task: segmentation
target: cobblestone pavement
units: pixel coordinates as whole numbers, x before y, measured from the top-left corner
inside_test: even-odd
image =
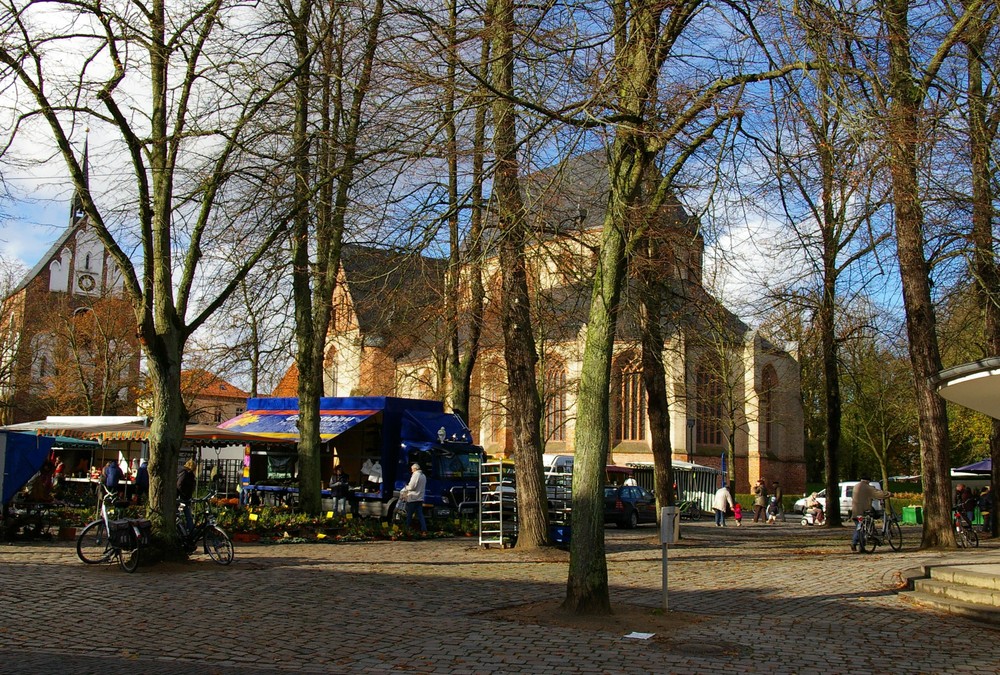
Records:
[[[0,673],[254,673],[258,672],[577,673],[831,673],[865,671],[888,673],[999,672],[1000,630],[904,604],[895,595],[902,571],[923,564],[1000,563],[999,543],[986,539],[978,550],[942,552],[918,552],[919,529],[904,527],[904,551],[851,555],[848,529],[832,532],[789,523],[718,528],[708,522],[683,525],[684,541],[669,552],[669,602],[671,611],[701,614],[707,620],[682,624],[667,640],[635,641],[613,633],[500,621],[484,615],[484,611],[564,597],[567,562],[478,548],[474,539],[339,544],[239,545],[231,567],[219,567],[201,555],[189,563],[143,567],[131,576],[111,565],[83,566],[69,542],[0,544]],[[661,550],[652,527],[629,532],[607,529],[609,580],[615,600],[653,607],[661,605]]]

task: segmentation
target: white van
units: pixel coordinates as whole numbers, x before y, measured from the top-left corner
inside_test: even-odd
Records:
[[[840,493],[840,510],[841,516],[845,518],[849,516],[852,506],[854,486],[861,481],[847,481],[838,484]],[[796,501],[793,507],[794,512],[803,514],[808,496],[806,494],[803,498]],[[825,489],[817,493],[817,500],[822,506],[827,513]],[[882,511],[882,504],[881,500],[873,500],[874,509]],[[876,481],[870,481],[871,486],[877,490],[881,490],[880,482]]]
[[[562,474],[572,474],[573,470],[574,458],[572,455],[551,454],[547,453],[542,455],[542,463],[546,480],[552,476]]]

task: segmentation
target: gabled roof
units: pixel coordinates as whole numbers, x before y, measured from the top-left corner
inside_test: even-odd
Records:
[[[297,397],[298,393],[297,389],[299,372],[297,363],[293,361],[271,393],[271,397],[286,398],[293,397]]]
[[[203,369],[191,369],[182,371],[180,375],[182,391],[186,391],[200,397],[243,399],[248,398],[248,393],[242,390],[212,373]]]
[[[444,286],[444,275],[449,261],[424,256],[414,252],[370,247],[353,244],[344,244],[340,260],[348,293],[354,308],[362,338],[369,344],[386,347],[390,352],[405,353],[415,341],[427,337],[423,327],[439,318]]]
[[[71,237],[81,225],[79,221],[78,223],[67,228],[61,234],[46,252],[31,269],[20,283],[11,291],[10,295],[14,295],[22,290],[45,269],[60,250],[64,247]]]

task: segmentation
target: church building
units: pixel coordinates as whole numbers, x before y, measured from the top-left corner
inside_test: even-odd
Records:
[[[139,375],[139,345],[136,337],[134,313],[124,296],[122,278],[115,263],[88,222],[78,196],[74,195],[68,227],[0,305],[0,415],[5,424],[43,419],[48,415],[135,415]]]
[[[655,277],[663,299],[660,319],[673,459],[721,468],[729,446],[735,447],[736,492],[747,493],[758,478],[780,481],[787,494],[804,490],[803,419],[798,365],[793,356],[747,326],[712,297],[702,285],[703,240],[698,223],[676,201],[660,209],[648,226],[661,243],[662,258],[644,260],[646,278]],[[348,244],[343,250],[324,368],[324,396],[397,396],[448,400],[449,387],[445,356],[444,287],[448,261],[403,251]],[[576,391],[581,372],[593,275],[608,189],[607,169],[602,153],[590,153],[528,176],[522,186],[532,228],[527,256],[542,397],[545,453],[574,453]],[[640,265],[632,264],[621,302],[612,373],[610,458],[615,464],[652,464],[640,344],[641,286],[638,282]],[[498,233],[488,230],[479,264],[463,263],[463,276],[480,269],[486,290],[485,318],[470,402],[470,427],[490,455],[507,456],[512,453],[499,306],[500,275],[498,256],[492,243]]]

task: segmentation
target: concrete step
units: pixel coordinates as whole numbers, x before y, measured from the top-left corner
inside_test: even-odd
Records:
[[[979,621],[1000,625],[1000,564],[987,563],[985,564],[941,565],[925,566],[904,572],[911,590],[899,593],[899,597],[904,601],[951,614],[963,616]]]
[[[906,602],[946,613],[971,619],[980,622],[1000,625],[1000,607],[991,607],[952,598],[946,596],[926,593],[914,590],[899,592],[900,599]]]
[[[1000,611],[1000,590],[939,579],[933,576],[929,579],[914,579],[913,584],[913,591],[924,594],[945,597],[990,608],[994,608]]]
[[[947,583],[960,584],[973,587],[1000,591],[1000,565],[992,564],[984,565],[947,565],[930,567],[930,578]]]

